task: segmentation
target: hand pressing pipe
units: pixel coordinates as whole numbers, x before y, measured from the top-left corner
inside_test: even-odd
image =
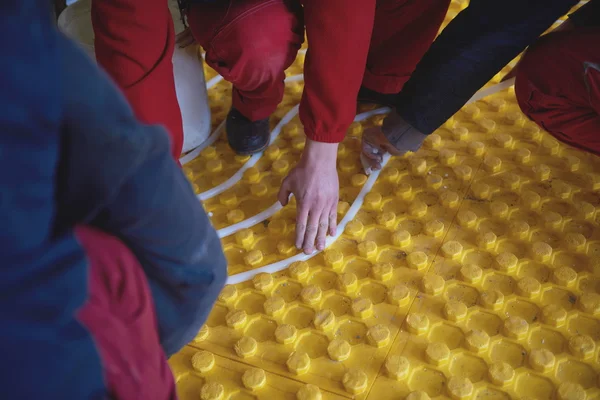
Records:
[[[375,127],[365,130],[363,134],[362,144],[361,161],[365,172],[368,176],[372,171],[381,169],[383,157],[386,153],[396,156],[402,155],[410,151],[417,151],[421,146],[427,136],[408,124],[394,109],[385,119],[381,128]]]
[[[337,207],[339,196],[339,181],[336,166],[338,143],[323,143],[307,139],[305,148],[301,158],[296,166],[282,182],[278,198],[284,207],[288,202],[291,193],[297,201],[296,234],[295,244],[297,248],[303,250],[305,254],[312,254],[315,249],[319,251],[324,250],[327,235],[335,236],[337,227]]]

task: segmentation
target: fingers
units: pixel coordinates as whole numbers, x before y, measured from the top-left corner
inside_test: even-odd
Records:
[[[378,162],[381,162],[385,151],[381,145],[379,136],[381,135],[380,130],[370,129],[364,132],[362,143],[362,152],[365,156]]]
[[[381,169],[382,167],[382,163],[374,160],[368,160],[370,161],[369,163],[372,170],[377,171]]]
[[[337,206],[339,194],[339,186],[337,172],[334,165],[327,163],[324,168],[312,170],[308,173],[303,167],[295,167],[282,183],[278,198],[282,205],[288,204],[287,197],[291,192],[296,200],[296,232],[295,243],[296,247],[308,255],[313,253],[316,249],[320,251],[325,249],[327,233],[335,234],[336,230]]]
[[[383,161],[383,156],[379,154],[365,153],[364,151],[361,155],[365,157],[369,163],[370,164],[381,164]]]
[[[383,151],[374,147],[370,145],[365,142],[363,145],[362,152],[365,156],[366,157],[375,161],[380,162],[383,160]]]
[[[311,254],[314,250],[315,241],[319,227],[320,217],[320,213],[317,207],[314,207],[309,213],[308,219],[308,223],[305,231],[303,244],[302,248],[303,248],[305,254]]]
[[[363,154],[365,153],[361,153],[360,156],[360,160],[364,171],[366,175],[370,175],[374,170],[378,170],[381,169],[381,163],[377,162],[376,160],[370,159]]]
[[[303,251],[307,254],[311,254],[314,250],[315,246],[318,251],[324,250],[326,246],[326,239],[328,234],[332,236],[336,235],[337,225],[337,198],[331,206],[321,207],[318,203],[313,205],[308,213],[307,225],[306,226],[302,246]]]
[[[337,227],[337,205],[338,201],[336,200],[334,204],[331,208],[329,214],[329,222],[328,220],[329,226],[329,234],[330,236],[334,236],[336,235]]]
[[[286,206],[288,203],[291,192],[289,188],[289,182],[288,178],[287,178],[283,180],[283,181],[278,194],[278,199],[282,206]]]
[[[316,239],[316,246],[317,250],[322,251],[325,247],[326,237],[328,232],[329,222],[329,213],[330,212],[326,211],[321,214]]]
[[[400,150],[390,143],[388,139],[380,128],[370,128],[364,132],[362,143],[362,152],[365,156],[378,162],[378,163],[382,163],[384,154],[389,153],[394,156],[399,156],[405,154],[407,151]]]
[[[307,229],[308,215],[308,209],[301,204],[298,204],[298,208],[296,222],[296,241],[295,239],[296,248],[302,249],[304,244],[305,233]]]

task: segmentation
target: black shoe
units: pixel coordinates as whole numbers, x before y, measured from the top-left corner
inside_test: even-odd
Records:
[[[268,145],[270,136],[269,118],[256,121],[251,121],[241,114],[239,111],[232,107],[226,119],[226,126],[227,138],[230,146],[238,155],[248,155],[260,152],[264,150]]]
[[[386,94],[380,93],[375,91],[361,86],[358,95],[358,103],[368,103],[391,107],[395,106],[395,94]]]

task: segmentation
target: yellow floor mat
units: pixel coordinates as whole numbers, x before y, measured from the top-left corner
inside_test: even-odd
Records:
[[[342,236],[324,252],[274,274],[258,274],[250,281],[226,287],[197,338],[170,360],[181,399],[426,399],[430,398],[483,399],[600,399],[600,179],[600,159],[562,144],[523,117],[510,88],[466,106],[427,140],[419,152],[390,160]],[[248,169],[237,184],[203,203],[217,229],[237,223],[270,207],[275,202],[279,183],[298,158],[304,143],[301,123],[294,116],[253,168]],[[298,252],[292,245],[295,211],[293,202],[267,219],[222,239],[231,275],[287,259]],[[231,178],[250,158],[234,156],[222,136],[184,168],[199,194]],[[352,126],[339,151],[340,194],[339,219],[345,215],[368,178],[362,173],[358,156],[362,128],[380,124],[383,116],[375,116]],[[229,84],[221,81],[210,90],[214,128],[223,121],[229,106]],[[273,127],[300,101],[302,81],[287,84],[285,98],[272,121]],[[449,19],[467,3],[453,2]],[[299,58],[293,74],[301,73]]]

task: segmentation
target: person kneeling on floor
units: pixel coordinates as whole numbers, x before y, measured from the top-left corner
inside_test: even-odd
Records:
[[[297,201],[296,234],[295,246],[308,254],[324,248],[327,235],[336,235],[339,184],[336,166],[338,144],[343,140],[356,112],[357,99],[365,101],[380,97],[378,93],[396,93],[402,88],[417,64],[436,36],[447,12],[451,0],[192,0],[180,0],[182,10],[187,16],[191,34],[206,51],[205,61],[233,85],[232,106],[226,121],[227,138],[231,148],[238,154],[258,153],[268,146],[270,136],[269,117],[274,113],[284,94],[285,71],[294,61],[303,41],[306,29],[308,47],[304,64],[304,90],[299,110],[299,114],[307,139],[301,158],[282,183],[278,199],[285,206],[291,193]]]
[[[567,24],[556,32],[537,38],[575,4],[577,0],[531,1],[507,0],[491,14],[485,1],[474,1],[447,26],[424,56],[404,88],[391,100],[395,106],[381,127],[368,130],[363,135],[363,156],[374,170],[380,168],[383,155],[387,152],[396,155],[418,150],[427,136],[435,131],[462,107],[472,95],[529,45],[532,45],[516,68],[516,97],[521,108],[526,115],[560,140],[584,150],[600,154],[600,74],[599,70],[600,58],[600,0],[591,0],[571,15]]]
[[[515,92],[518,103],[523,113],[545,130],[561,141],[585,151],[600,155],[600,0],[593,0],[580,11],[575,13],[560,26],[560,30],[543,36],[528,49],[515,69]]]

